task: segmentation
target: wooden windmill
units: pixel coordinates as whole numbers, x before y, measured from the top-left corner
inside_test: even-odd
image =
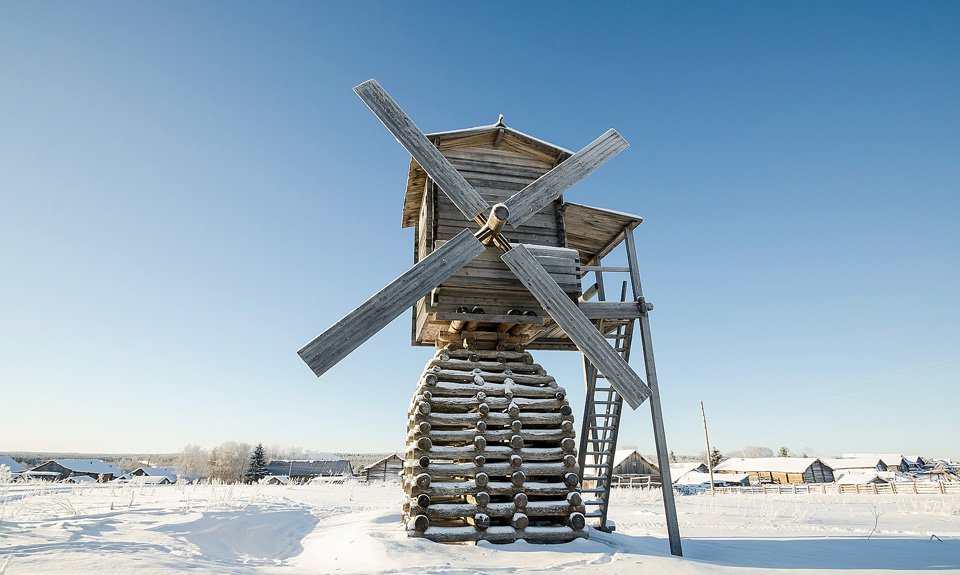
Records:
[[[562,201],[565,191],[629,145],[613,128],[575,154],[497,123],[490,126],[424,135],[374,79],[353,89],[411,155],[402,226],[416,226],[415,265],[298,352],[318,377],[405,311],[413,307],[413,345],[436,346],[436,356],[426,364],[410,406],[404,484],[408,496],[404,515],[409,534],[439,541],[564,541],[586,536],[587,524],[606,529],[611,473],[623,400],[634,409],[650,398],[672,553],[681,554],[647,315],[652,306],[642,296],[632,233],[641,217]],[[572,412],[565,393],[528,352],[539,349],[580,351],[584,355],[587,399],[578,452]],[[635,321],[639,319],[646,383],[628,364]],[[603,273],[629,273],[617,302],[606,300]],[[625,241],[629,267],[603,267],[601,259]],[[597,281],[584,291],[580,283],[591,272]]]

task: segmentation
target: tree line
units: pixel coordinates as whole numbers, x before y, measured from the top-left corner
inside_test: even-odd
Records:
[[[177,472],[179,476],[215,480],[230,483],[259,481],[265,476],[267,463],[273,459],[323,459],[331,456],[316,451],[277,446],[265,447],[261,444],[255,446],[245,443],[227,441],[208,450],[196,444],[188,444],[181,451],[177,459]]]

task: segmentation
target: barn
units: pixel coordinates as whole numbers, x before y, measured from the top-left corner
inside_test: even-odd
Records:
[[[769,458],[731,458],[724,461],[714,467],[714,473],[744,473],[749,474],[751,483],[767,484],[765,483],[782,484],[821,483],[830,483],[834,481],[833,470],[818,458],[771,457]]]
[[[659,480],[660,476],[660,467],[647,460],[639,451],[638,450],[618,450],[615,452],[612,471],[615,475],[628,476],[651,476]]]
[[[138,477],[164,477],[168,479],[168,483],[175,483],[177,480],[177,473],[175,467],[141,467],[121,477],[120,479],[129,480]]]
[[[822,458],[821,461],[832,469],[838,476],[841,472],[848,473],[871,473],[879,471],[887,471],[888,467],[879,456],[866,456],[868,457],[846,458]]]
[[[345,478],[353,476],[350,461],[343,459],[337,460],[271,460],[266,469],[267,475],[287,476],[290,483],[299,484],[305,483],[317,478],[326,477],[341,477]]]
[[[702,462],[697,461],[693,462],[670,463],[670,473],[672,480],[675,485],[687,474],[692,472],[699,473],[708,473],[708,467]]]
[[[37,466],[24,473],[26,476],[57,481],[66,479],[75,476],[86,476],[102,482],[109,481],[124,475],[124,470],[112,463],[108,463],[98,459],[57,459],[48,461]]]
[[[399,455],[394,453],[360,469],[359,474],[362,478],[368,481],[399,481],[403,468],[403,458]]]

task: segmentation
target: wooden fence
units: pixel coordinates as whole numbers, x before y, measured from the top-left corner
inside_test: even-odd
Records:
[[[960,482],[902,482],[904,483],[866,484],[862,485],[856,484],[817,483],[809,484],[772,485],[737,487],[715,487],[715,493],[738,494],[828,494],[832,493],[853,494],[960,494]],[[696,493],[709,492],[709,487],[701,488],[697,487]]]

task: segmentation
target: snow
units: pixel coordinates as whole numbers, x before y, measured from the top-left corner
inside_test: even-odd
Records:
[[[614,534],[591,531],[591,538],[560,545],[509,544],[445,545],[407,537],[400,522],[401,489],[394,484],[349,482],[298,486],[220,485],[53,484],[45,482],[6,485],[0,500],[0,573],[11,575],[138,573],[145,575],[193,574],[278,575],[391,573],[444,575],[503,574],[560,574],[669,573],[675,575],[747,573],[854,574],[931,571],[960,573],[960,495],[872,495],[840,494],[679,496],[677,502],[685,557],[669,556],[660,492],[637,489],[615,490],[610,514],[618,527]]]

